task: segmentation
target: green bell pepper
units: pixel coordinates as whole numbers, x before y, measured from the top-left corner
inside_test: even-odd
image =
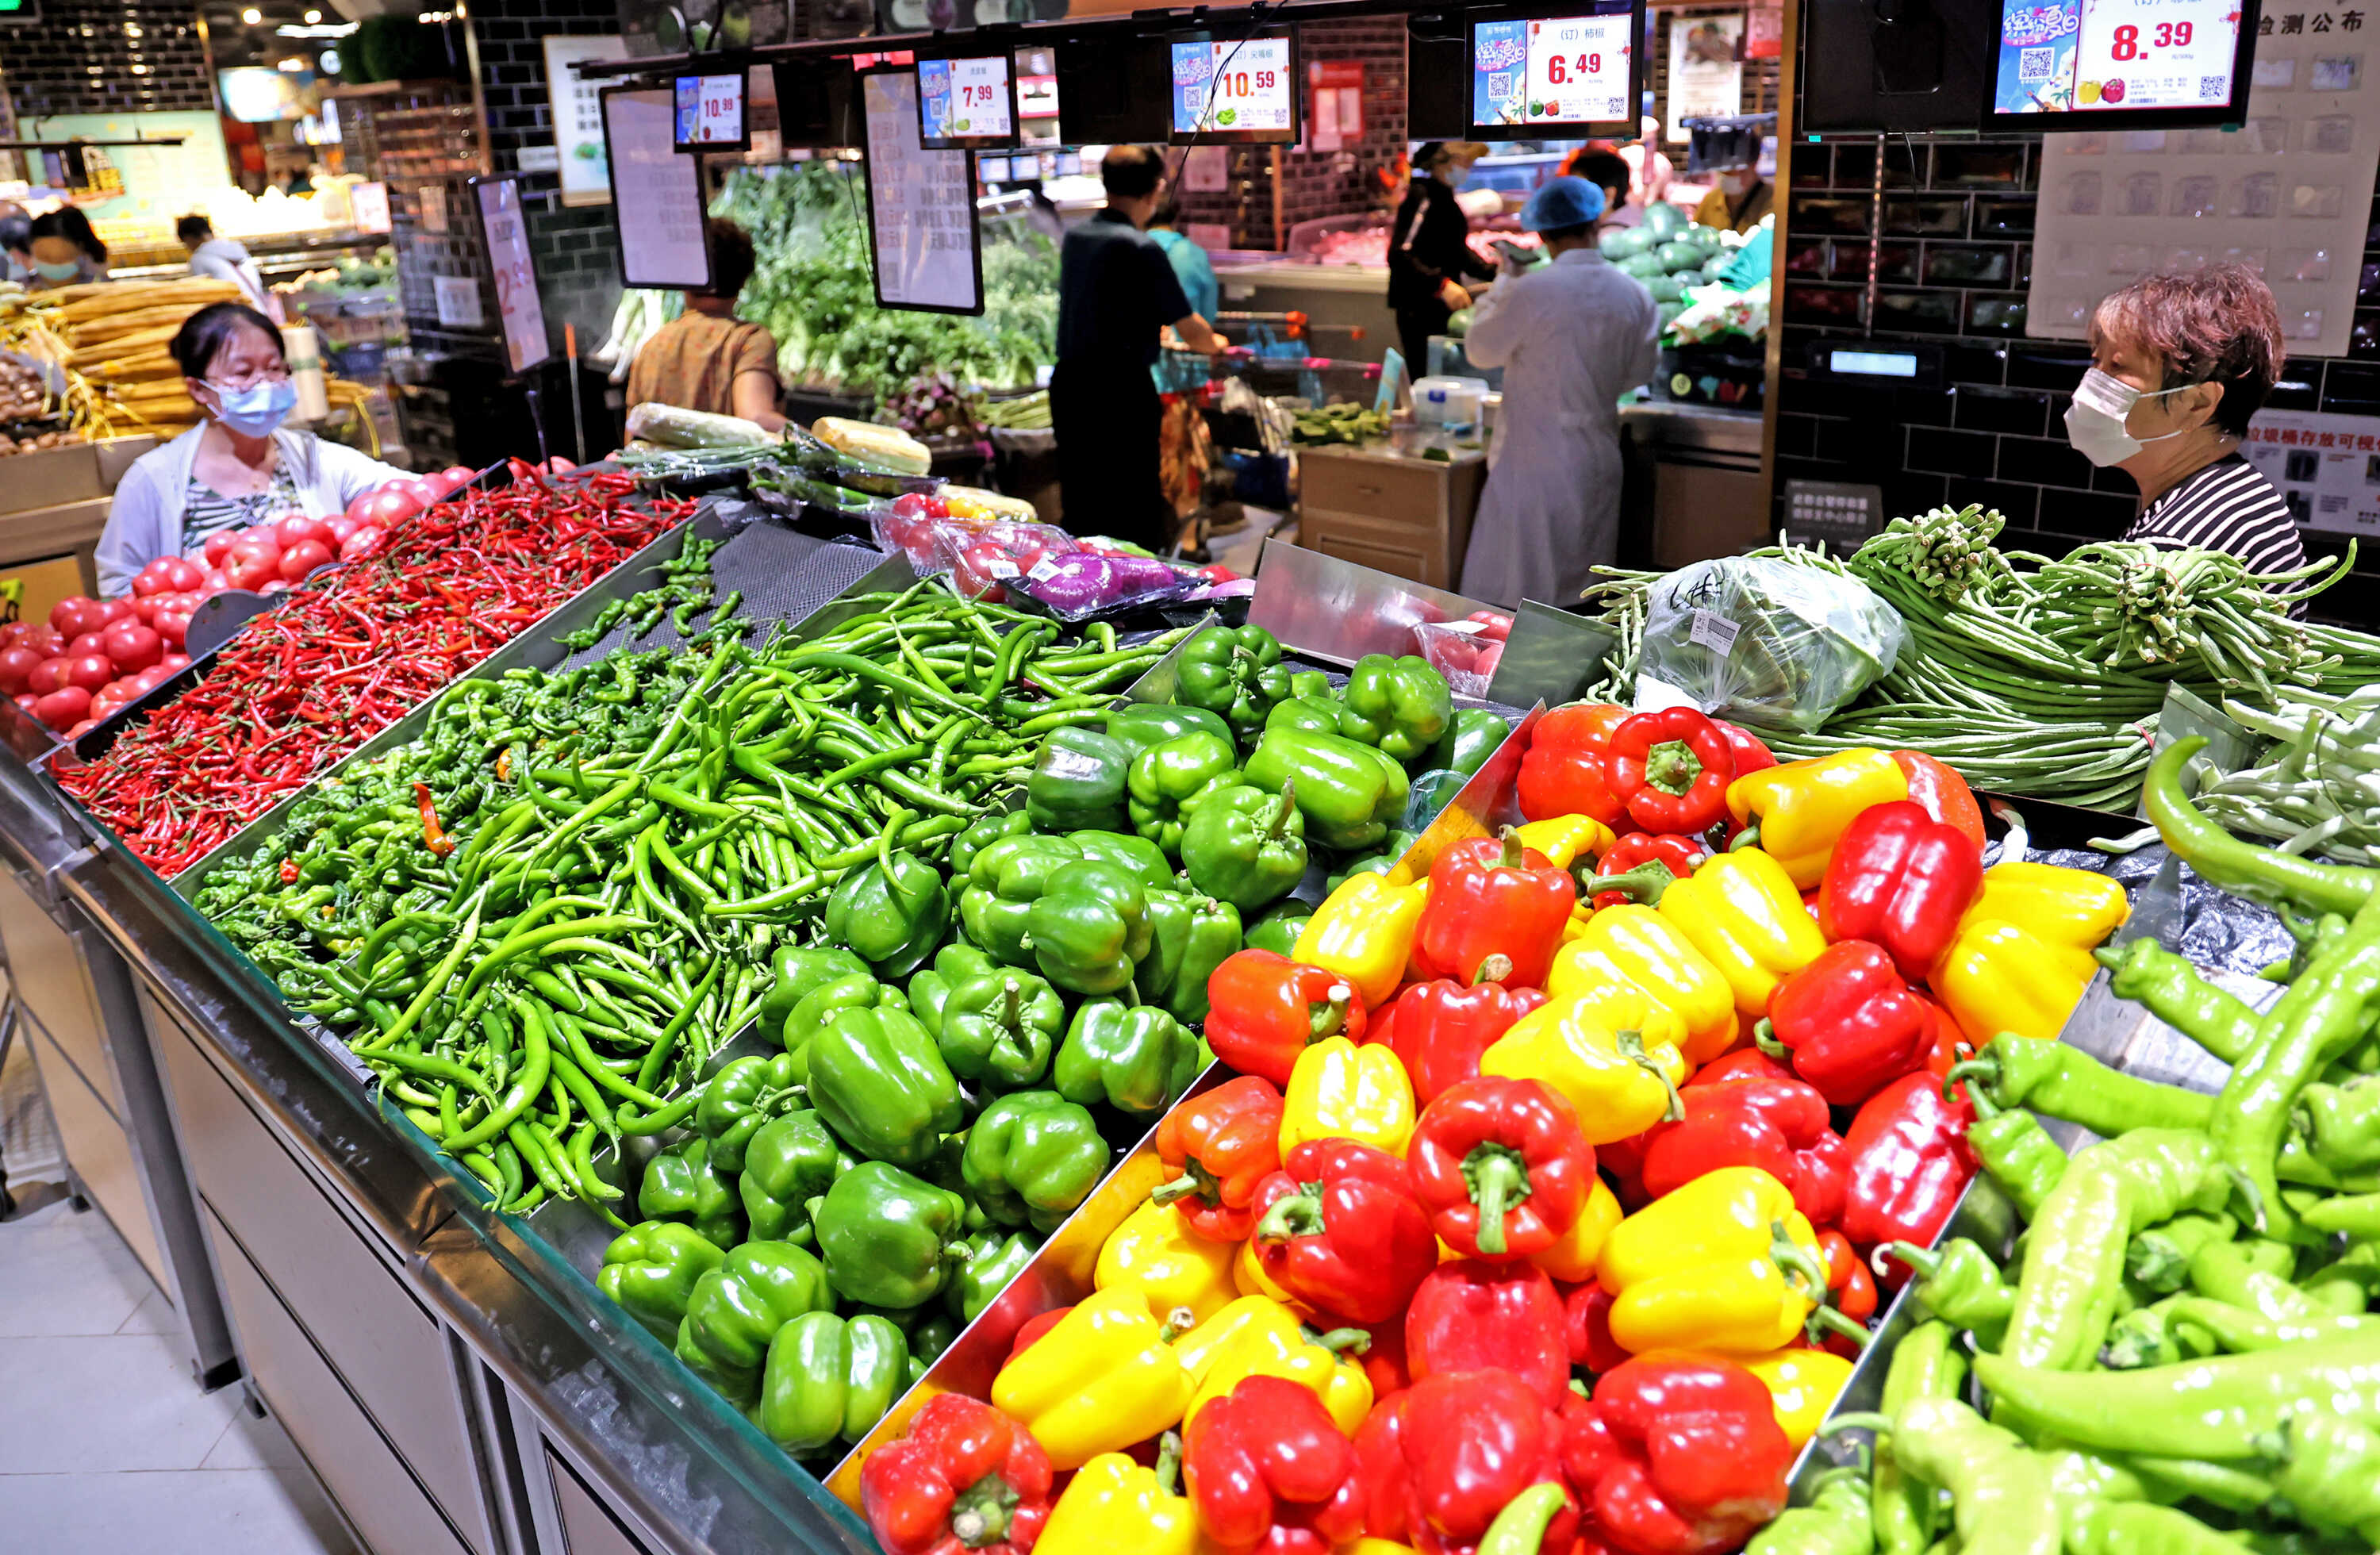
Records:
[[[1183,829],[1194,806],[1220,784],[1237,780],[1236,749],[1229,738],[1200,731],[1146,748],[1133,759],[1128,773],[1128,811],[1135,833],[1158,844],[1167,855],[1179,856]]]
[[[954,1251],[959,1257],[958,1267],[943,1296],[946,1308],[962,1322],[973,1322],[1030,1262],[1042,1242],[1039,1236],[1026,1232],[990,1230],[970,1234]]]
[[[1342,691],[1344,713],[1340,733],[1376,747],[1400,762],[1409,762],[1427,752],[1448,730],[1452,720],[1451,692],[1443,675],[1417,654],[1396,658],[1376,652],[1358,659]]]
[[[841,1146],[816,1110],[804,1109],[770,1120],[752,1136],[737,1186],[755,1239],[809,1245],[814,1241],[808,1206],[856,1162]]]
[[[1147,889],[1174,889],[1178,883],[1173,864],[1164,850],[1149,839],[1126,832],[1088,831],[1077,832],[1066,839],[1079,848],[1083,858],[1114,864],[1136,875]]]
[[[1088,728],[1068,726],[1050,731],[1026,785],[1028,816],[1037,830],[1056,834],[1088,830],[1122,830],[1127,823],[1125,791],[1132,749],[1122,741]]]
[[[938,1044],[954,1075],[994,1091],[1010,1091],[1038,1083],[1067,1022],[1064,1003],[1047,979],[1020,969],[987,966],[980,974],[953,986],[944,1005]]]
[[[975,945],[955,942],[940,949],[931,965],[914,973],[907,985],[907,1008],[937,1040],[941,1040],[943,1012],[953,987],[990,973],[999,964]]]
[[[783,945],[777,948],[771,959],[771,985],[759,1006],[758,1017],[764,1034],[780,1033],[787,1015],[803,996],[816,989],[843,977],[869,974],[869,966],[851,951],[839,947],[812,947]]]
[[[1293,697],[1276,705],[1267,716],[1265,732],[1287,728],[1317,734],[1336,735],[1341,733],[1343,709],[1335,698],[1326,695]]]
[[[880,981],[871,974],[864,972],[837,978],[805,994],[787,1016],[779,1036],[788,1053],[797,1056],[797,1079],[808,1084],[806,1050],[835,1015],[848,1009],[905,1009],[905,997],[897,986]]]
[[[973,822],[953,838],[947,858],[947,867],[953,881],[961,881],[968,874],[973,859],[984,848],[1005,838],[1026,834],[1031,829],[1030,816],[1021,809],[1011,811],[994,811]]]
[[[1284,729],[1268,732],[1245,767],[1250,785],[1281,793],[1294,784],[1295,802],[1305,821],[1308,840],[1342,852],[1376,847],[1386,835],[1389,822],[1401,815],[1410,786],[1402,767],[1382,752],[1340,736]]]
[[[1093,995],[1111,994],[1126,988],[1151,944],[1146,887],[1141,878],[1119,864],[1087,857],[1054,870],[1026,914],[1026,939],[1043,976],[1062,990]]]
[[[1286,894],[1303,879],[1307,864],[1305,820],[1296,808],[1293,791],[1270,792],[1246,785],[1226,789],[1204,801],[1183,834],[1184,870],[1194,888],[1246,912],[1257,909]]]
[[[710,1142],[698,1135],[656,1154],[648,1163],[640,1184],[637,1206],[643,1220],[664,1220],[685,1224],[716,1246],[729,1249],[745,1240],[745,1224],[732,1180],[719,1172],[709,1159]]]
[[[966,937],[994,960],[1012,966],[1031,966],[1033,957],[1025,944],[1028,910],[1040,894],[1050,876],[1060,869],[1081,861],[1082,850],[1072,839],[1025,834],[990,844],[976,856],[960,899],[960,915]]]
[[[798,1106],[799,1095],[793,1056],[782,1053],[770,1058],[748,1056],[731,1061],[704,1084],[694,1115],[695,1129],[710,1143],[709,1160],[719,1172],[728,1173],[743,1172],[750,1141],[766,1122]]]
[[[613,1240],[605,1251],[596,1282],[598,1288],[665,1343],[673,1342],[698,1279],[722,1264],[725,1253],[687,1226],[674,1221],[655,1221],[635,1226]]]
[[[838,1294],[849,1300],[896,1311],[917,1306],[941,1293],[950,1275],[949,1245],[961,1235],[968,1204],[962,1196],[884,1162],[868,1160],[839,1177],[812,1212],[829,1279]]]
[[[965,1320],[944,1310],[929,1311],[921,1308],[905,1330],[908,1345],[911,1386],[915,1384],[956,1339]],[[950,1300],[946,1290],[945,1300]]]
[[[1420,833],[1398,828],[1390,831],[1378,849],[1348,861],[1343,867],[1327,876],[1325,883],[1326,893],[1334,892],[1350,877],[1366,873],[1384,874],[1395,867]]]
[[[854,1009],[840,1013],[808,1046],[808,1086],[813,1105],[838,1136],[858,1155],[904,1166],[924,1163],[940,1148],[941,1136],[965,1127],[967,1114],[958,1084],[934,1041],[915,1017],[903,1011]]]
[[[908,1348],[903,1330],[887,1318],[868,1313],[845,1318],[824,1310],[798,1316],[780,1328],[769,1346],[753,1422],[766,1436],[795,1455],[812,1453],[836,1441],[856,1444],[883,1416],[908,1384]]]
[[[1281,664],[1281,651],[1279,642],[1268,630],[1253,626],[1235,628],[1209,627],[1194,637],[1180,651],[1175,699],[1182,704],[1218,713],[1243,740],[1261,729],[1271,707],[1290,695],[1289,672]]]
[[[1293,672],[1289,679],[1290,693],[1293,698],[1316,697],[1334,700],[1336,694],[1328,673],[1321,671]]]
[[[1193,732],[1203,731],[1229,740],[1232,732],[1221,717],[1202,708],[1163,703],[1130,703],[1111,712],[1106,719],[1105,733],[1130,747],[1135,754],[1154,745],[1175,739]]]
[[[1166,1011],[1146,1005],[1133,1006],[1113,999],[1089,1000],[1077,1010],[1053,1065],[1052,1083],[1066,1100],[1087,1105],[1104,1102],[1130,1115],[1146,1116],[1161,1112],[1186,1090],[1207,1061],[1200,1039]]]
[[[828,898],[822,921],[829,937],[849,946],[884,978],[905,977],[933,954],[948,928],[952,908],[941,871],[907,851],[893,851],[886,860],[872,861],[844,876]]]
[[[1487,709],[1470,708],[1456,711],[1448,727],[1430,750],[1427,766],[1454,771],[1467,777],[1475,774],[1510,735],[1510,727],[1500,714]]]
[[[1088,1111],[1051,1091],[1021,1091],[994,1100],[968,1129],[961,1167],[966,1187],[992,1221],[1010,1226],[1028,1224],[1045,1233],[1055,1229],[1087,1197],[1105,1173],[1111,1159],[1109,1148]]]
[[[738,1384],[729,1397],[747,1403],[757,1386],[774,1334],[789,1320],[808,1312],[832,1312],[836,1302],[823,1265],[809,1250],[786,1243],[752,1242],[730,1250],[719,1268],[702,1275],[694,1287],[681,1330],[680,1352],[690,1348],[704,1358],[711,1374],[735,1380]]]
[[[1267,950],[1284,956],[1290,955],[1307,920],[1313,914],[1316,904],[1293,898],[1276,903],[1245,926],[1244,940],[1245,948]]]
[[[1215,968],[1242,947],[1241,916],[1234,906],[1201,894],[1154,891],[1148,894],[1152,948],[1136,971],[1134,987],[1143,1002],[1162,1007],[1183,1023],[1203,1022],[1208,1009],[1207,984]]]

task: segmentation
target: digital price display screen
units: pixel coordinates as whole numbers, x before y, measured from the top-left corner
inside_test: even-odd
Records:
[[[1011,148],[1018,143],[1016,106],[1010,57],[1001,55],[918,60],[917,76],[921,148],[927,150],[992,150]]]
[[[746,109],[746,76],[742,71],[725,74],[675,77],[674,86],[674,145],[676,150],[688,152],[742,151],[749,146]]]
[[[1638,13],[1629,0],[1598,0],[1593,9],[1550,17],[1537,16],[1471,20],[1471,127],[1475,137],[1487,140],[1633,132],[1637,101],[1635,37]]]
[[[1174,143],[1193,142],[1293,144],[1299,140],[1298,79],[1293,32],[1287,29],[1257,32],[1242,38],[1218,41],[1206,33],[1171,40],[1172,113],[1170,140]]]
[[[2258,9],[2239,0],[2000,0],[1995,91],[1985,127],[2048,130],[2063,120],[2073,128],[2237,124],[2244,121]]]

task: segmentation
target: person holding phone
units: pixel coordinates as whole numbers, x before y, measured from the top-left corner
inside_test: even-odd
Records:
[[[1468,220],[1455,199],[1455,189],[1469,177],[1473,165],[1488,150],[1483,142],[1425,142],[1414,152],[1409,188],[1396,213],[1390,236],[1388,301],[1397,319],[1400,347],[1412,378],[1427,374],[1428,337],[1444,333],[1451,314],[1473,301],[1461,278],[1491,281],[1497,272],[1468,246]]]

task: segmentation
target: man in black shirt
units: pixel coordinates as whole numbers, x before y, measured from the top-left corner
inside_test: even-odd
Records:
[[[1158,358],[1160,331],[1169,324],[1192,350],[1217,352],[1226,344],[1189,305],[1164,251],[1143,230],[1161,202],[1165,182],[1161,157],[1147,146],[1119,145],[1104,156],[1099,173],[1108,196],[1107,208],[1067,233],[1062,244],[1057,357],[1050,391],[1066,528],[1076,533],[1103,533],[1157,551],[1171,543],[1174,517],[1162,493],[1159,469],[1160,405],[1150,370]]]

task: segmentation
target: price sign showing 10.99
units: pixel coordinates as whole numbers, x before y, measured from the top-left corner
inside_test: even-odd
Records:
[[[1605,122],[1629,119],[1629,16],[1530,20],[1526,56],[1527,121],[1560,123]]]

